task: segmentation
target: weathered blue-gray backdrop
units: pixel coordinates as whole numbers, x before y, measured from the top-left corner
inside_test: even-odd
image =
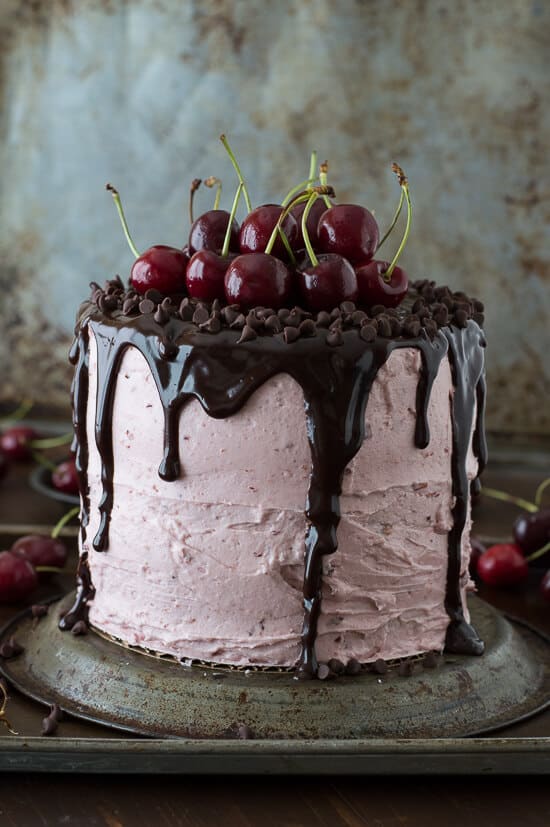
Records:
[[[489,342],[490,427],[500,430],[550,432],[550,333],[550,190],[548,77],[550,3],[539,0],[415,0],[333,0],[187,0],[97,0],[0,0],[2,81],[0,181],[1,302],[0,387],[3,400],[33,393],[61,407],[67,404],[68,376],[65,361],[75,310],[90,280],[130,271],[131,259],[104,183],[110,179],[121,189],[135,238],[142,248],[159,241],[183,245],[187,233],[186,200],[190,178],[218,174],[225,180],[224,201],[228,203],[235,179],[217,136],[225,130],[238,153],[256,201],[277,199],[306,172],[311,148],[331,161],[331,179],[341,199],[358,199],[375,210],[382,226],[390,219],[398,194],[389,163],[398,159],[409,174],[416,209],[413,234],[403,262],[412,275],[464,287],[486,301]],[[199,192],[198,209],[211,203],[208,191]]]

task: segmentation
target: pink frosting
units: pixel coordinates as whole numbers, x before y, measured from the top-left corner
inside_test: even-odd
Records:
[[[135,348],[125,352],[119,372],[112,424],[114,439],[114,499],[107,552],[94,552],[90,540],[99,526],[100,462],[94,439],[96,348],[91,334],[89,401],[87,425],[90,450],[89,473],[91,515],[86,550],[97,595],[90,609],[90,622],[99,630],[128,642],[185,659],[198,659],[236,665],[294,666],[300,651],[306,496],[311,465],[302,390],[287,374],[278,375],[258,389],[241,411],[226,420],[211,419],[194,399],[184,407],[180,420],[180,453],[183,475],[175,482],[163,482],[157,474],[162,454],[163,416],[157,391],[145,360]],[[420,354],[413,348],[393,351],[374,383],[366,413],[368,437],[346,471],[341,501],[342,519],[338,530],[339,550],[324,562],[323,598],[316,649],[318,659],[387,659],[442,648],[448,619],[443,606],[447,559],[447,533],[451,526],[451,374],[445,359],[433,387],[429,411],[431,439],[427,450],[414,448],[415,400]],[[469,588],[467,573],[469,543],[467,530],[463,539],[463,586]],[[472,479],[478,467],[471,451],[467,469]]]

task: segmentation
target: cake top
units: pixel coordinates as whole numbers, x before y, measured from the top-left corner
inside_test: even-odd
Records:
[[[304,338],[317,338],[333,348],[343,343],[344,332],[355,329],[361,340],[434,338],[440,328],[450,325],[465,329],[469,320],[483,324],[483,305],[479,301],[426,280],[411,282],[398,263],[411,230],[412,206],[407,176],[397,164],[391,165],[400,186],[400,198],[390,225],[382,237],[373,213],[358,204],[337,204],[333,187],[327,183],[328,162],[317,167],[316,153],[312,153],[308,178],[292,188],[280,204],[266,204],[253,208],[243,175],[224,134],[220,138],[234,166],[239,181],[230,213],[219,209],[221,182],[212,176],[203,183],[217,189],[213,207],[194,220],[192,203],[202,181],[193,178],[190,190],[190,231],[187,245],[181,248],[157,244],[140,253],[130,235],[118,192],[109,184],[128,243],[136,257],[127,286],[118,275],[102,287],[94,282],[90,299],[81,310],[81,319],[93,316],[122,326],[140,324],[136,319],[148,317],[147,328],[153,331],[169,326],[168,338],[173,340],[184,332],[213,335],[230,329],[236,333],[228,339],[232,343],[250,342],[260,337],[278,337],[288,345]],[[391,260],[381,260],[378,252],[397,226],[404,210],[406,215],[402,237]],[[247,213],[239,227],[235,217],[241,196],[246,201]]]

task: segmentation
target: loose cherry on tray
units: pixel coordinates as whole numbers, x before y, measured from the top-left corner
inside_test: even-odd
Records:
[[[67,549],[64,543],[59,539],[36,534],[34,535],[27,535],[20,538],[15,542],[10,550],[15,556],[25,559],[35,567],[42,566],[59,568],[63,568],[67,559]]]
[[[0,602],[11,603],[27,598],[37,586],[38,578],[37,574],[33,565],[23,557],[19,556],[11,551],[4,551],[0,553]]]
[[[79,490],[79,482],[75,464],[75,460],[72,458],[59,464],[52,472],[52,485],[58,490],[64,493],[71,494],[78,494]]]
[[[8,470],[9,466],[9,462],[7,457],[5,453],[0,449],[0,479],[2,479],[6,474]]]
[[[140,254],[135,245],[129,232],[119,193],[111,184],[107,184],[106,188],[112,194],[127,242],[136,259],[131,270],[130,281],[133,287],[138,293],[143,294],[149,289],[155,288],[164,294],[184,292],[185,276],[188,260],[188,254],[185,250],[165,245],[155,245]]]
[[[540,584],[540,593],[544,600],[550,603],[550,570],[548,570],[543,577]]]
[[[550,541],[550,508],[546,508],[533,513],[525,513],[520,515],[514,523],[513,532],[515,541],[521,548],[524,553],[529,554],[538,550]]]
[[[17,425],[5,430],[0,436],[0,448],[6,458],[13,461],[24,461],[29,460],[32,456],[32,448],[31,444],[38,436],[34,429],[24,426]]]
[[[362,264],[371,259],[377,247],[379,236],[378,225],[371,212],[362,206],[353,204],[338,204],[324,211],[319,220],[317,229],[319,250],[324,253],[332,253],[340,255],[347,259],[351,264]]]
[[[377,260],[373,260],[360,264],[356,269],[359,291],[360,302],[368,307],[380,304],[386,307],[394,307],[398,306],[408,291],[408,277],[404,270],[397,266],[397,262],[406,244],[410,230],[412,214],[412,208],[407,179],[401,168],[395,162],[391,168],[397,174],[402,194],[406,200],[407,208],[407,220],[402,240],[391,262]]]
[[[526,579],[528,572],[528,564],[522,553],[521,549],[516,544],[507,543],[490,546],[480,557],[477,564],[477,572],[482,581],[491,586],[511,586],[522,582]]]

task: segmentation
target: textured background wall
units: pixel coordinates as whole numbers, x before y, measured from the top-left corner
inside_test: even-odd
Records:
[[[235,180],[217,137],[226,130],[238,153],[256,201],[278,198],[307,171],[310,149],[331,160],[331,179],[341,199],[357,199],[373,208],[383,227],[393,212],[397,194],[389,163],[398,159],[409,173],[416,210],[414,232],[403,262],[411,275],[463,287],[486,301],[489,340],[490,426],[497,430],[550,431],[550,333],[550,190],[548,78],[550,3],[539,0],[458,0],[454,2],[287,0],[267,4],[261,0],[148,0],[96,2],[89,0],[0,0],[1,23],[0,204],[1,303],[0,397],[6,399],[33,393],[66,408],[69,372],[64,363],[75,311],[91,280],[129,271],[131,259],[103,183],[112,179],[122,192],[135,238],[143,248],[154,242],[185,243],[188,229],[185,206],[190,178],[218,174],[224,177],[226,203]],[[201,190],[198,206],[206,209],[210,198]]]

